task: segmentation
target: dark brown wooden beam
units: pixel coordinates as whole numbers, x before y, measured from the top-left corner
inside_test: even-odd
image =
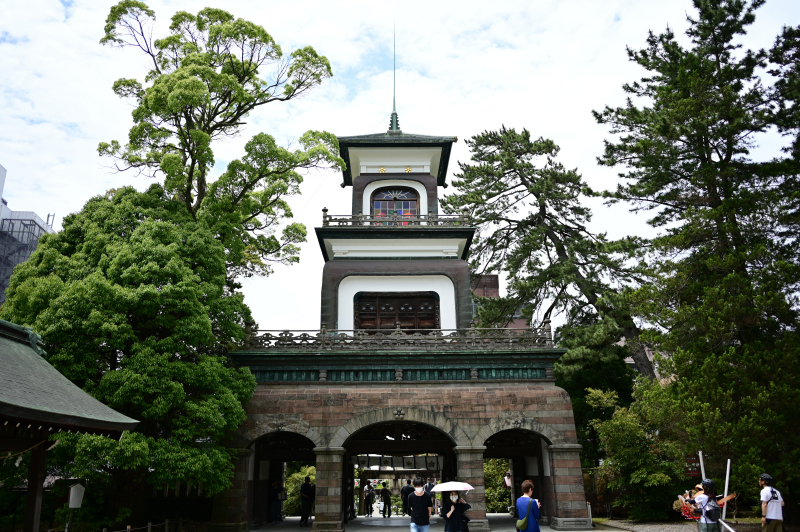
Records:
[[[46,472],[46,442],[43,442],[31,451],[31,457],[29,467],[28,476],[27,497],[23,532],[39,532],[43,490]]]
[[[345,445],[348,452],[353,455],[368,454],[375,454],[401,456],[417,455],[427,453],[443,455],[452,450],[452,446],[443,445],[440,441],[436,446],[430,445],[421,446],[416,442],[410,441],[400,443],[388,442],[384,442],[379,446],[372,443],[363,443],[359,442]]]

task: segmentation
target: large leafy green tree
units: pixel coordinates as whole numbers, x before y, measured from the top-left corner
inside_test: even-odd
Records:
[[[135,107],[127,144],[114,141],[99,144],[99,154],[112,158],[119,170],[135,169],[150,175],[163,176],[166,193],[180,200],[190,217],[208,226],[226,248],[228,283],[234,286],[236,277],[269,274],[273,263],[290,263],[298,261],[298,243],[305,241],[306,229],[300,224],[286,224],[279,237],[275,234],[281,223],[293,215],[286,198],[298,192],[302,170],[325,165],[343,166],[334,134],[310,131],[299,137],[299,148],[294,151],[278,146],[272,136],[259,132],[246,144],[244,157],[230,162],[224,172],[214,176],[214,143],[241,133],[248,115],[262,105],[294,99],[308,93],[333,74],[327,59],[308,46],[286,55],[264,28],[219,9],[205,8],[195,15],[180,10],[172,17],[168,33],[159,39],[153,38],[155,14],[143,1],[123,0],[110,9],[101,44],[135,48],[143,53],[150,65],[143,83],[135,79],[120,79],[113,84],[116,95],[132,100]]]
[[[588,401],[588,389],[595,389],[615,394],[618,406],[627,407],[631,401],[636,372],[628,366],[624,359],[628,356],[628,350],[618,342],[621,332],[613,320],[602,319],[582,326],[563,327],[558,330],[557,339],[559,346],[567,348],[568,352],[558,360],[554,367],[554,373],[557,385],[569,393],[572,403],[578,442],[582,445],[581,455],[583,466],[589,468],[598,466],[605,457],[605,449],[598,436],[596,423],[601,420],[609,420],[613,413],[613,409],[600,407]]]
[[[655,381],[641,380],[636,388],[635,401],[627,407],[620,406],[617,394],[612,391],[591,390],[586,399],[587,403],[597,411],[610,410],[614,413],[609,419],[595,421],[594,426],[606,455],[602,465],[598,468],[596,478],[599,490],[612,497],[616,504],[628,509],[633,520],[667,520],[675,495],[686,489],[684,477],[684,449],[675,433],[683,429],[674,398]]]
[[[152,185],[144,194],[125,187],[91,199],[80,212],[65,217],[62,232],[44,236],[30,259],[15,269],[2,311],[3,319],[33,327],[43,338],[49,363],[100,401],[141,422],[134,431],[125,433],[119,441],[100,436],[62,435],[49,463],[67,477],[93,479],[95,487],[106,486],[117,512],[112,518],[125,517],[125,509],[135,505],[145,478],[153,483],[174,485],[176,481],[202,487],[209,494],[228,487],[233,468],[223,439],[245,419],[244,406],[256,384],[249,370],[234,368],[224,354],[244,338],[244,324],[251,318],[240,294],[231,294],[226,288],[225,248],[206,227],[194,221],[180,200],[170,198],[160,185]]]
[[[646,334],[664,356],[664,372],[673,376],[667,390],[682,408],[687,429],[680,437],[689,450],[701,449],[718,458],[734,458],[733,490],[755,496],[757,473],[770,470],[789,499],[796,497],[800,451],[795,412],[799,398],[800,356],[798,337],[798,267],[795,232],[787,231],[786,209],[791,200],[792,163],[785,160],[752,160],[758,134],[776,125],[776,93],[791,94],[779,84],[776,92],[762,84],[760,75],[767,67],[767,52],[743,49],[739,42],[763,0],[695,0],[696,18],[689,18],[689,46],[682,46],[671,31],[649,35],[645,49],[628,51],[630,59],[648,72],[641,80],[623,86],[629,97],[624,107],[608,107],[595,115],[599,123],[608,125],[615,137],[607,142],[599,163],[620,168],[624,183],[606,196],[612,201],[630,201],[634,209],[652,211],[651,224],[662,232],[651,244],[651,279],[634,296],[639,314],[655,326]],[[788,41],[778,41],[777,54]],[[781,50],[794,54],[789,44]]]
[[[505,473],[510,470],[509,460],[504,458],[483,459],[483,464],[485,491],[486,511],[492,513],[503,513],[507,512],[509,506],[515,504],[511,499],[511,490],[505,488]]]
[[[592,213],[581,201],[587,187],[580,175],[556,160],[559,148],[553,141],[543,138],[533,139],[525,128],[521,132],[503,127],[498,131],[486,131],[467,140],[471,153],[471,162],[459,164],[460,171],[452,182],[456,190],[441,201],[445,212],[465,214],[480,230],[471,248],[470,265],[474,274],[505,271],[509,279],[508,296],[495,300],[483,299],[479,316],[487,325],[507,322],[515,310],[522,307],[530,313],[542,309],[541,320],[549,319],[554,312],[563,312],[567,319],[567,327],[588,325],[604,319],[611,319],[617,326],[604,328],[617,333],[615,341],[627,338],[627,347],[640,373],[653,377],[655,372],[639,339],[640,331],[628,309],[623,293],[625,287],[636,281],[636,272],[629,262],[637,250],[635,238],[609,242],[603,234],[595,234],[587,228]]]

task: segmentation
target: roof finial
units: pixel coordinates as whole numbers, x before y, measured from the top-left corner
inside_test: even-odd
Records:
[[[401,134],[398,117],[396,109],[396,27],[393,26],[393,109],[390,120],[390,126],[388,132],[395,134]]]

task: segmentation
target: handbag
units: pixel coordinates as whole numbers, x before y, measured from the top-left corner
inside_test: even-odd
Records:
[[[284,490],[282,490],[278,492],[278,499],[279,501],[283,501],[287,500],[287,492]]]
[[[528,525],[528,520],[530,513],[530,509],[535,499],[531,498],[528,507],[525,518],[523,519],[517,520],[515,525],[517,530],[523,530],[527,529]]]

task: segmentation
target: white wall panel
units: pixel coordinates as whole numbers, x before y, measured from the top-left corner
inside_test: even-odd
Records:
[[[341,330],[350,330],[354,329],[353,298],[357,292],[435,292],[439,295],[440,311],[440,321],[442,329],[457,329],[456,312],[455,285],[449,277],[442,275],[399,276],[395,275],[349,276],[344,278],[339,285],[338,291],[337,328]]]

